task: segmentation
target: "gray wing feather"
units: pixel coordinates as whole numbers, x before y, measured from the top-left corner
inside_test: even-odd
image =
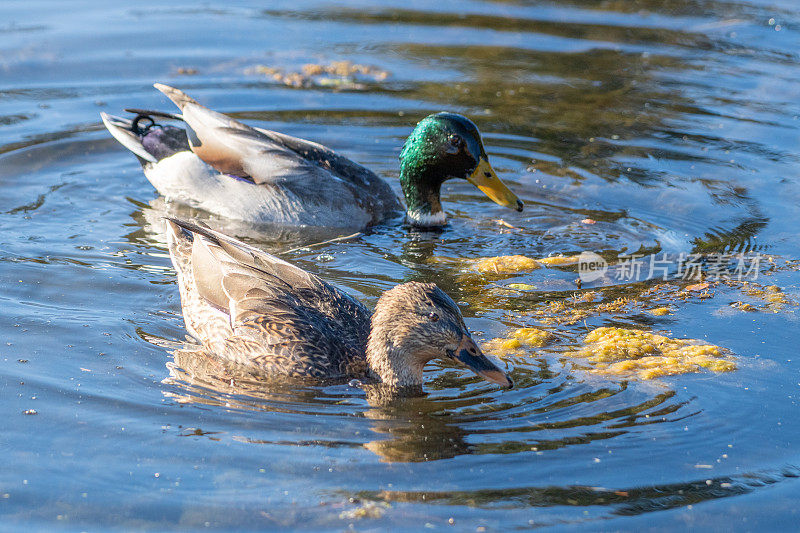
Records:
[[[204,107],[177,89],[157,84],[155,86],[169,97],[181,108],[182,116],[188,127],[190,146],[200,158],[221,172],[251,179],[258,185],[280,185],[301,198],[323,204],[340,195],[344,199],[349,196],[377,220],[387,213],[402,208],[387,182],[366,168],[322,145],[270,130],[253,128],[227,116]]]

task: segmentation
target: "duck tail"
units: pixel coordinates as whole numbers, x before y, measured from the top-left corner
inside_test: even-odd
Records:
[[[160,91],[173,101],[182,111],[186,104],[193,104],[200,105],[197,101],[187,95],[179,89],[160,83],[155,83],[153,87]]]
[[[195,234],[211,239],[213,241],[218,241],[219,239],[216,232],[198,224],[174,217],[167,216],[163,218],[167,221],[168,229],[177,235],[181,234],[183,239],[193,240]]]
[[[165,217],[166,227],[166,232],[169,254],[175,268],[178,272],[179,276],[191,275],[191,266],[193,239],[193,228],[200,227],[193,224],[170,217]]]
[[[156,157],[147,151],[143,146],[141,136],[133,130],[134,126],[133,121],[125,118],[109,115],[103,112],[101,118],[104,124],[114,138],[136,155],[142,164],[153,163],[157,162]]]
[[[265,271],[270,275],[275,275],[270,273],[274,265],[281,265],[290,269],[301,271],[302,275],[308,277],[307,273],[279,258],[246,243],[225,234],[194,223],[170,217],[165,217],[168,223],[168,230],[174,233],[173,237],[168,236],[168,241],[172,238],[177,242],[181,239],[191,244],[195,238],[199,237],[206,243],[219,248],[232,260],[253,269]]]
[[[125,108],[124,111],[135,114],[140,116],[153,117],[158,117],[165,118],[182,121],[184,120],[181,114],[167,112],[155,110],[150,110],[135,108]]]

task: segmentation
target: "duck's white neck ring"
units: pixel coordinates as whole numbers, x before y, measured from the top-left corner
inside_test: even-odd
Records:
[[[435,213],[426,212],[421,210],[407,210],[407,219],[412,225],[420,227],[436,227],[446,225],[446,215],[444,211],[439,211]]]

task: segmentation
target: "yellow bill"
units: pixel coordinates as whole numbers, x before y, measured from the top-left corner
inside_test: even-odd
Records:
[[[523,211],[523,204],[513,192],[500,180],[487,160],[482,157],[472,174],[466,179],[499,205],[520,211]]]

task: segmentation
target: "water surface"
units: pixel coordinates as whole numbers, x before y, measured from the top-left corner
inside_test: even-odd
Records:
[[[729,305],[744,298],[739,287],[719,286],[711,298],[677,302],[671,315],[655,317],[642,312],[593,314],[581,322],[551,327],[558,336],[551,346],[505,363],[518,387],[505,392],[457,368],[431,363],[424,397],[384,405],[348,384],[286,383],[230,385],[214,360],[182,349],[185,337],[175,277],[158,227],[167,212],[202,219],[320,274],[371,305],[393,284],[411,280],[435,281],[462,304],[467,323],[484,340],[521,325],[541,326],[529,312],[548,301],[569,300],[577,293],[575,269],[548,269],[499,278],[465,275],[458,265],[433,260],[507,254],[542,257],[552,253],[759,253],[773,258],[759,282],[778,285],[791,301],[799,298],[797,271],[785,262],[800,259],[798,157],[800,142],[800,8],[788,0],[575,1],[360,2],[252,2],[113,5],[90,1],[61,3],[6,1],[0,9],[0,324],[5,345],[0,353],[1,431],[0,514],[4,527],[46,530],[408,529],[503,530],[546,526],[622,530],[674,527],[777,529],[794,526],[800,433],[796,425],[800,335],[794,306],[755,312],[738,311]],[[171,109],[152,82],[176,84],[203,103],[253,124],[321,142],[379,172],[399,191],[396,179],[398,151],[417,119],[444,108],[469,115],[481,128],[493,166],[527,205],[521,214],[494,205],[466,183],[447,182],[443,196],[452,221],[442,233],[412,232],[394,220],[354,240],[288,251],[330,237],[325,231],[260,231],[164,203],[145,179],[135,159],[103,130],[98,114],[130,107]],[[590,376],[566,354],[589,329],[605,325],[643,328],[720,345],[736,353],[739,371],[683,375],[647,382]],[[260,64],[296,73],[306,64],[342,60],[371,65],[390,74],[349,85],[319,83],[294,88],[253,69]],[[601,291],[604,299],[639,295],[648,284],[621,283]],[[511,281],[538,287],[523,294],[494,290]]]

